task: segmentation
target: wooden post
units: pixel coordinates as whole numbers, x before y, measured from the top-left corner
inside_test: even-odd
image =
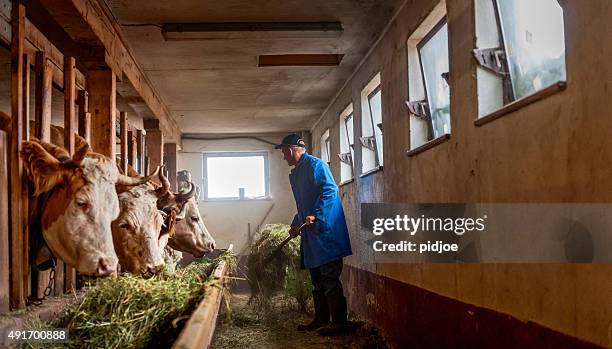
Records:
[[[79,131],[78,134],[82,137],[89,143],[91,142],[91,114],[89,113],[88,98],[88,94],[86,90],[79,90],[78,93],[77,101],[79,113],[78,114],[78,127]]]
[[[9,199],[8,192],[9,186],[8,171],[9,165],[7,156],[9,144],[8,132],[0,131],[0,313],[8,312],[10,308],[9,260],[10,243],[9,236]]]
[[[135,170],[137,167],[137,145],[136,132],[132,129],[128,131],[128,164],[134,168]]]
[[[177,143],[164,143],[164,157],[166,168],[168,172],[168,179],[171,185],[172,190],[175,191],[177,190]]]
[[[47,64],[46,54],[42,51],[36,52],[35,75],[35,136],[39,139],[46,142],[50,142],[51,109],[52,95],[52,76],[51,67]]]
[[[157,129],[146,129],[146,149],[147,155],[150,160],[149,167],[149,171],[154,171],[157,167],[163,165],[163,135],[161,130]]]
[[[24,172],[22,180],[21,197],[20,201],[22,206],[23,231],[21,239],[22,239],[23,247],[22,261],[23,271],[22,279],[24,290],[24,297],[27,298],[31,290],[31,277],[29,265],[29,241],[28,206],[29,198],[28,181]],[[30,57],[26,52],[23,56],[23,108],[22,121],[23,125],[22,136],[22,141],[28,141],[30,129],[29,125],[30,107],[30,80],[31,76],[30,61]]]
[[[12,309],[19,309],[25,306],[24,288],[22,277],[24,272],[23,259],[23,242],[24,222],[21,202],[22,188],[22,180],[24,176],[23,165],[19,155],[23,136],[23,62],[25,31],[25,6],[17,0],[12,0],[12,33],[11,56],[11,119],[12,123],[10,157],[11,172],[9,176],[11,181],[10,196],[10,225],[11,231],[10,272],[10,301]]]
[[[52,81],[52,72],[47,60],[46,55],[44,51],[37,51],[35,59],[35,127],[34,133],[35,137],[45,142],[50,142],[51,123]],[[32,278],[32,293],[38,297],[42,297],[45,288],[49,281],[50,271],[35,271]]]
[[[120,159],[121,167],[125,174],[127,174],[128,162],[128,123],[127,112],[122,111],[120,114],[120,147],[121,145]]]
[[[72,157],[75,151],[75,134],[76,130],[75,123],[75,110],[76,88],[76,66],[75,58],[66,56],[64,60],[64,147]],[[66,264],[65,275],[65,291],[68,291],[74,288],[76,283],[76,273],[74,267]]]
[[[116,83],[115,74],[110,70],[90,70],[87,75],[87,88],[89,95],[89,110],[91,114],[91,122],[92,126],[91,135],[91,144],[93,151],[100,153],[109,157],[114,160],[116,155],[115,147],[116,139],[116,128],[115,124],[116,118],[115,112],[116,108]]]
[[[136,147],[138,166],[138,172],[142,175],[144,174],[145,160],[145,138],[143,130],[139,129],[136,132]]]

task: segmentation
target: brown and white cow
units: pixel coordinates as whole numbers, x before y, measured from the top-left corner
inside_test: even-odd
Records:
[[[124,270],[134,274],[155,274],[161,271],[164,264],[164,251],[169,239],[175,232],[176,215],[184,210],[184,204],[196,193],[173,193],[170,189],[170,184],[161,170],[158,178],[162,184],[161,186],[150,183],[143,184],[138,186],[124,189],[118,187],[118,193],[120,204],[120,215],[113,223],[113,240],[120,264]],[[139,176],[132,168],[128,166],[128,175],[136,177]]]
[[[115,185],[134,186],[150,181],[149,177],[133,178],[120,174],[113,160],[103,155],[90,152],[88,143],[78,142],[76,154],[72,157],[63,149],[54,145],[33,139],[23,143],[21,154],[26,172],[32,184],[34,200],[39,200],[42,193],[50,193],[42,206],[39,215],[42,235],[53,253],[65,262],[75,266],[80,274],[96,276],[108,276],[117,270],[117,256],[113,247],[111,223],[119,214],[119,205]],[[35,201],[31,207],[38,207]]]

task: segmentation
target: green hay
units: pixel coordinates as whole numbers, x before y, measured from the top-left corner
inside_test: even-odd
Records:
[[[283,247],[282,252],[273,260],[266,265],[263,265],[264,260],[273,253],[276,248],[288,235],[289,225],[283,224],[267,224],[252,248],[247,260],[247,276],[251,289],[251,298],[264,307],[269,307],[271,298],[279,292],[295,299],[301,311],[305,311],[312,291],[312,286],[309,274],[306,270],[300,269],[300,237],[293,239]]]
[[[83,301],[67,309],[59,318],[43,326],[47,328],[68,328],[70,341],[66,344],[44,344],[39,347],[100,348],[141,348],[170,347],[194,309],[204,296],[206,287],[218,282],[209,276],[221,260],[226,261],[231,270],[235,269],[236,263],[235,255],[225,254],[212,261],[200,261],[173,272],[166,270],[159,275],[146,279],[130,275],[123,275],[117,278],[108,278],[96,280],[88,285],[88,291]]]

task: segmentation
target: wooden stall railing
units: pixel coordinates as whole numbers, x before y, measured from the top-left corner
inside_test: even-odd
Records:
[[[229,268],[226,263],[222,260],[214,271],[213,276],[218,282],[213,286],[207,289],[204,298],[192,314],[172,348],[175,349],[201,349],[208,348],[212,341],[216,325],[216,322],[224,293],[225,281]],[[234,245],[230,245],[227,251],[231,252]]]

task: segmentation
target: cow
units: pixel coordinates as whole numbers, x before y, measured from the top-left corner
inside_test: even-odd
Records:
[[[161,170],[158,175],[161,186],[152,183],[148,183],[135,187],[123,189],[118,186],[118,193],[121,210],[119,217],[112,223],[113,239],[122,269],[134,274],[155,274],[160,272],[165,264],[164,258],[168,254],[164,252],[169,240],[173,239],[180,214],[185,215],[185,203],[189,201],[196,192],[192,191],[185,193],[173,193],[170,189],[170,183]],[[128,166],[128,175],[137,178],[138,174],[132,168]]]
[[[111,223],[119,215],[119,202],[116,192],[115,185],[130,187],[145,183],[153,177],[134,178],[120,174],[113,160],[100,154],[91,152],[88,144],[82,140],[78,140],[76,155],[71,157],[65,149],[33,138],[23,143],[20,156],[23,160],[25,172],[31,184],[33,197],[30,206],[38,209],[33,220],[39,224],[40,232],[52,253],[65,262],[76,267],[80,274],[94,276],[108,276],[116,271],[118,258],[113,246]]]

